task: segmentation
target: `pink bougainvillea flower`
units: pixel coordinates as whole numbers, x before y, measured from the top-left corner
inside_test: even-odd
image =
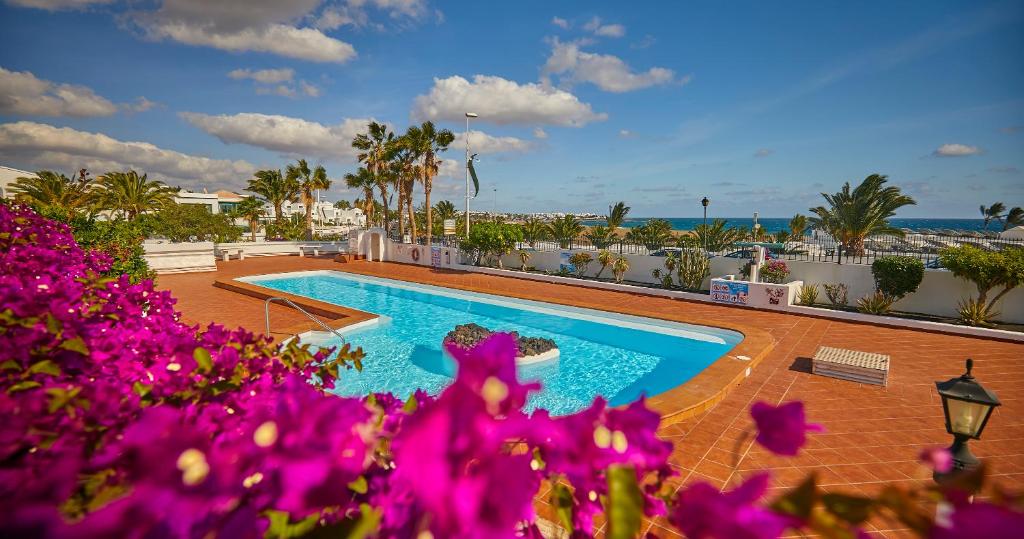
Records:
[[[931,539],[956,539],[967,538],[1008,539],[1019,538],[1024,528],[1024,513],[1007,507],[999,506],[985,502],[977,501],[973,503],[963,503],[956,506],[950,520],[950,526],[935,526],[930,533]]]
[[[751,415],[756,424],[757,432],[756,441],[763,446],[774,453],[781,455],[792,456],[796,455],[806,442],[806,432],[823,432],[824,428],[820,424],[807,424],[803,403],[799,401],[790,402],[775,406],[762,401],[754,404],[751,408]]]
[[[751,477],[731,491],[724,493],[707,483],[697,483],[687,488],[679,494],[676,504],[669,516],[670,522],[681,530],[689,539],[776,539],[788,528],[798,524],[791,518],[755,505],[766,492],[770,476],[766,472]]]
[[[941,473],[947,473],[953,468],[953,458],[948,448],[942,447],[930,447],[922,450],[919,456],[919,460],[930,467],[935,471]]]

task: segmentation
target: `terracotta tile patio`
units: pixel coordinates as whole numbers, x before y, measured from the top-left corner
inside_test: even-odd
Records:
[[[768,332],[775,344],[748,378],[706,411],[661,428],[661,435],[675,444],[672,462],[680,472],[679,486],[699,479],[723,488],[734,485],[754,470],[771,469],[775,493],[792,486],[813,470],[826,489],[855,493],[872,493],[887,481],[919,485],[931,480],[929,471],[915,461],[922,446],[949,444],[934,383],[961,374],[965,357],[975,358],[975,373],[1004,403],[994,414],[981,441],[971,442],[973,452],[987,462],[997,483],[1018,492],[1024,488],[1024,344],[891,328],[622,293],[478,274],[432,270],[424,267],[366,262],[339,264],[328,258],[277,257],[218,263],[218,272],[159,276],[157,285],[173,292],[186,322],[204,324],[212,321],[263,332],[263,301],[213,286],[214,280],[257,274],[318,269],[332,269],[574,305],[728,327],[751,326]],[[751,442],[748,407],[758,400],[772,402],[804,400],[811,421],[823,424],[828,432],[812,436],[806,450],[796,458],[777,458]],[[820,344],[887,354],[892,357],[888,387],[873,386],[810,375],[809,359]],[[312,328],[312,324],[293,310],[272,306],[273,327],[283,334]],[[901,536],[897,522],[873,521],[868,529],[879,536]],[[654,522],[652,530],[662,536],[672,535]]]

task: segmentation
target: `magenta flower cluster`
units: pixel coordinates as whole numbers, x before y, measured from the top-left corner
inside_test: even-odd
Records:
[[[14,537],[293,537],[317,529],[334,536],[425,537],[540,537],[534,500],[544,483],[554,486],[562,525],[574,529],[574,537],[592,537],[596,515],[604,512],[617,537],[639,533],[640,518],[662,516],[692,537],[773,537],[807,522],[761,503],[770,478],[758,474],[726,494],[705,483],[691,484],[674,498],[663,486],[675,472],[668,462],[673,446],[656,435],[660,417],[639,401],[625,408],[609,408],[603,400],[572,416],[552,417],[542,410],[526,416],[522,408],[538,384],[518,381],[515,368],[516,344],[511,336],[497,333],[471,350],[448,349],[459,363],[457,379],[436,398],[419,393],[404,401],[386,393],[360,399],[336,397],[325,392],[349,367],[358,367],[362,352],[345,348],[332,355],[293,343],[279,348],[264,337],[215,325],[201,328],[183,324],[168,293],[156,290],[152,283],[101,277],[111,264],[106,257],[79,249],[66,226],[43,219],[25,208],[0,204],[0,409],[0,533]],[[757,440],[772,451],[791,455],[801,448],[808,430],[802,406],[756,405]],[[974,506],[970,510],[1011,519],[1017,512]],[[953,526],[966,520],[954,513]]]

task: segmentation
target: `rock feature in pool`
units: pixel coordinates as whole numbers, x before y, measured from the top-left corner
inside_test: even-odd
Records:
[[[559,355],[559,350],[553,340],[539,337],[524,337],[514,331],[509,333],[515,338],[518,350],[517,351],[516,363],[520,365],[531,364],[556,359]],[[453,345],[467,349],[472,347],[495,332],[474,323],[470,323],[457,326],[447,334],[443,341],[444,346]]]

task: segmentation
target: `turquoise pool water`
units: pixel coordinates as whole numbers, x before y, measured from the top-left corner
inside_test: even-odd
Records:
[[[553,414],[567,414],[588,406],[596,395],[605,396],[613,406],[631,402],[643,394],[653,396],[684,383],[734,347],[742,338],[741,334],[731,331],[489,295],[330,271],[316,271],[243,278],[246,282],[384,316],[379,324],[344,332],[347,340],[367,352],[362,373],[345,372],[335,389],[339,394],[353,396],[376,392],[391,392],[404,398],[419,388],[436,395],[451,381],[456,365],[442,351],[442,338],[457,325],[473,322],[490,329],[553,339],[561,352],[558,360],[520,367],[519,374],[523,380],[541,380],[544,389],[529,402],[529,408],[546,408]],[[316,342],[322,345],[337,345],[337,337]]]

